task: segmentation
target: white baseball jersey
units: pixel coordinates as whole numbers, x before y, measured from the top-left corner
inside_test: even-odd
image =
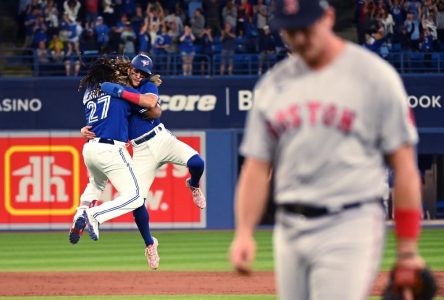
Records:
[[[249,114],[240,154],[272,163],[275,173],[275,199],[277,203],[288,203],[297,202],[333,206],[381,196],[380,186],[385,177],[383,154],[389,154],[405,143],[411,144],[416,143],[418,138],[407,103],[407,96],[400,77],[390,65],[375,55],[348,42],[343,52],[329,65],[319,70],[312,70],[299,58],[292,56],[285,59],[268,72],[256,86],[254,97],[255,104]]]

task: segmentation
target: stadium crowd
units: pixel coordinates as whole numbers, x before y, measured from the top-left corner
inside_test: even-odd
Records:
[[[436,51],[444,51],[444,0],[356,0],[356,20],[359,43],[386,58],[391,51],[404,51],[423,52],[428,53]]]
[[[215,53],[220,56],[219,74],[232,74],[235,53],[254,53],[259,55],[257,72],[261,73],[274,63],[278,55],[284,56],[286,51],[278,35],[271,32],[268,25],[273,17],[274,0],[154,0],[20,0],[19,23],[25,48],[35,48],[40,63],[58,62],[64,64],[67,76],[78,76],[82,58],[88,55],[120,53],[130,57],[140,52],[148,53],[154,58],[162,73],[168,75],[171,68],[172,56],[181,55],[182,75],[203,74],[207,71]],[[199,65],[198,70],[193,70],[193,66]]]
[[[231,75],[238,54],[252,54],[256,59],[255,72],[262,73],[287,53],[278,33],[270,32],[269,24],[274,16],[275,0],[19,0],[19,30],[25,48],[35,49],[36,56],[40,64],[57,64],[64,67],[67,76],[78,76],[82,61],[90,57],[102,54],[123,54],[130,57],[140,52],[148,53],[155,61],[155,71],[167,75],[176,75],[179,71],[184,75],[200,74]],[[444,0],[355,0],[355,20],[359,44],[390,60],[390,53],[402,52],[425,53],[425,58],[430,57],[430,53],[438,51],[444,52]],[[210,71],[211,66],[216,69]]]

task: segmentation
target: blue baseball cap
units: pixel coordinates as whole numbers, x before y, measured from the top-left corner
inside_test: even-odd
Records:
[[[326,10],[330,6],[326,0],[277,0],[276,3],[275,18],[272,20],[270,25],[273,30],[299,28],[304,28],[308,27],[323,16]]]

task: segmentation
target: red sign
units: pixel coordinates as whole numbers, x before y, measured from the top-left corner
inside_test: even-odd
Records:
[[[35,137],[35,133],[29,136],[13,137],[0,137],[0,167],[3,172],[0,188],[1,199],[0,206],[0,228],[63,228],[69,226],[87,182],[87,170],[83,162],[82,153],[84,139],[70,136],[54,137],[50,135]],[[148,193],[147,205],[149,205],[150,219],[150,224],[154,227],[176,228],[181,227],[205,227],[205,213],[194,205],[191,194],[185,184],[185,180],[189,177],[188,168],[181,166],[168,164],[159,168],[155,180]],[[112,228],[126,228],[134,226],[132,214],[130,213],[110,221]],[[177,137],[198,151],[202,152],[202,136],[197,134],[192,136]],[[102,194],[102,201],[112,200],[116,195],[116,191],[109,185]],[[202,180],[202,188],[205,189],[205,180]]]

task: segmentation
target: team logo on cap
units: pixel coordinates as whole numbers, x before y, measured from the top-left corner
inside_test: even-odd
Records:
[[[284,13],[289,15],[290,14],[296,14],[299,10],[299,0],[284,0]]]
[[[141,60],[142,63],[144,67],[149,65],[151,63],[147,60]]]

